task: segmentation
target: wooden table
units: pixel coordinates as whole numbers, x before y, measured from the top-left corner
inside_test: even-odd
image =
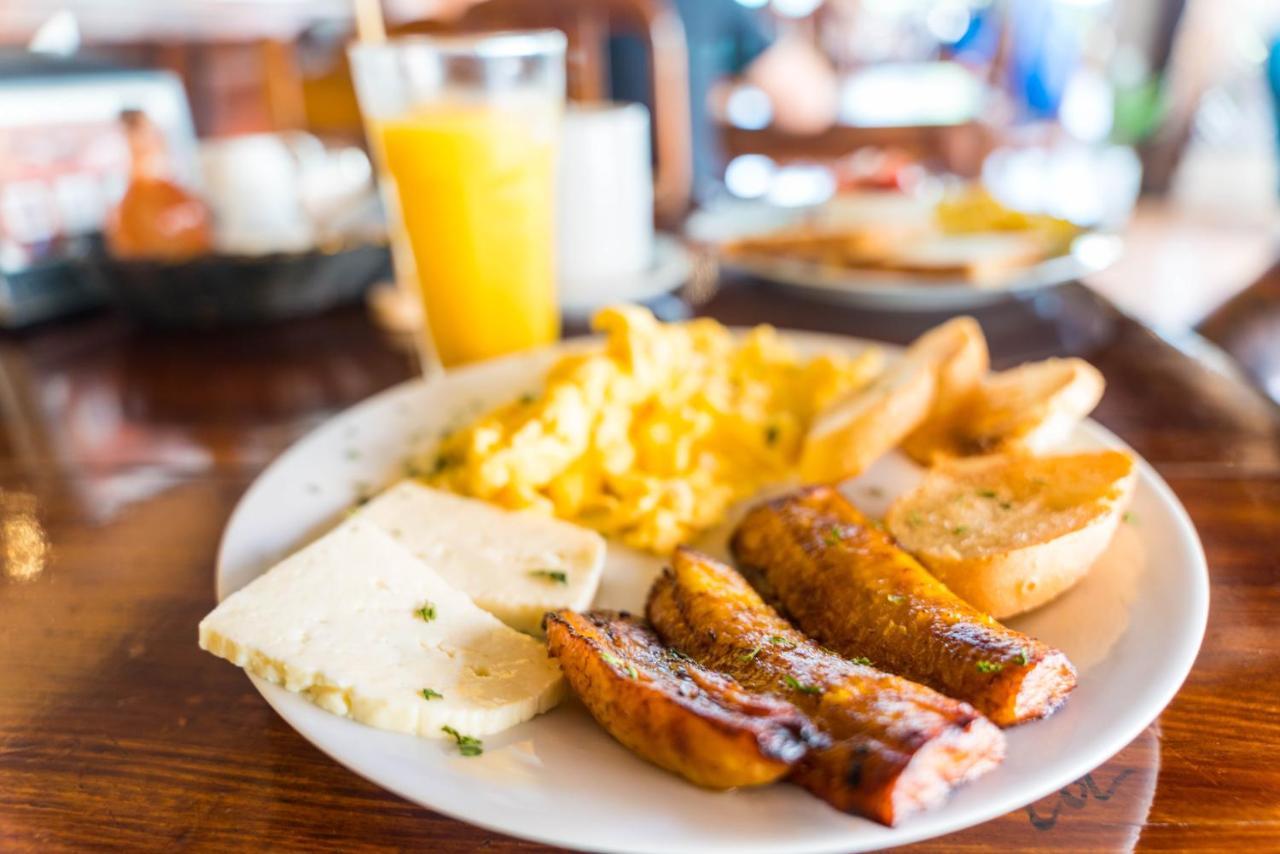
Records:
[[[136,333],[115,317],[88,318],[0,342],[0,562],[0,850],[47,850],[111,845],[128,849],[324,849],[525,850],[537,847],[480,831],[407,803],[339,767],[284,725],[237,670],[196,649],[196,623],[213,605],[214,552],[232,506],[260,470],[288,444],[339,410],[414,374],[405,344],[385,338],[354,310],[269,329],[209,336]],[[1186,686],[1158,721],[1108,763],[1047,799],[982,826],[918,847],[931,850],[1275,848],[1280,831],[1280,416],[1256,393],[1173,349],[1078,285],[980,313],[999,365],[1064,352],[1086,356],[1105,372],[1110,388],[1096,416],[1151,460],[1188,507],[1204,539],[1213,577],[1212,612],[1203,650]],[[937,317],[863,314],[796,301],[738,282],[722,288],[700,310],[733,323],[758,322],[908,340]]]

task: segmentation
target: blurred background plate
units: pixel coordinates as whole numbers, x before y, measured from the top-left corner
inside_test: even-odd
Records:
[[[744,257],[722,257],[721,264],[725,269],[743,273],[821,301],[853,307],[914,311],[963,310],[1069,282],[1110,267],[1123,253],[1123,240],[1115,233],[1087,232],[1073,239],[1069,253],[1026,267],[997,282],[977,283],[966,278],[863,269],[842,269],[788,258]],[[799,221],[809,210],[746,202],[722,204],[695,212],[688,220],[686,233],[694,242],[720,244],[739,237],[774,230]]]

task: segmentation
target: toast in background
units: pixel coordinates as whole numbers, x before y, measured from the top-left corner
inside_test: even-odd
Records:
[[[877,265],[879,269],[935,277],[964,278],[978,286],[999,284],[1014,272],[1044,260],[1046,256],[1044,245],[1032,236],[1014,233],[985,233],[953,235],[941,234],[928,236],[897,248]]]
[[[934,400],[935,374],[932,364],[920,359],[905,358],[888,369],[874,382],[832,405],[815,419],[805,438],[800,461],[801,476],[808,482],[830,482],[856,476],[881,456],[899,445],[905,436],[918,427],[927,417]]]
[[[1110,542],[1132,496],[1135,479],[1133,459],[1123,452],[1102,451],[1045,457],[1009,455],[946,462],[931,470],[919,487],[896,501],[885,518],[889,531],[902,547],[913,554],[957,595],[996,618],[1011,616],[1041,606],[1072,587],[1085,575]]]
[[[1078,357],[1029,363],[989,375],[947,415],[932,420],[905,445],[904,450],[919,463],[929,465],[950,458],[1002,453],[1044,453],[1065,440],[1073,428],[1091,412],[1102,396],[1106,384],[1100,371]]]
[[[723,251],[730,256],[791,260],[835,268],[854,268],[874,266],[886,258],[907,235],[901,228],[865,226],[838,229],[806,223],[775,231],[740,238],[723,245]]]

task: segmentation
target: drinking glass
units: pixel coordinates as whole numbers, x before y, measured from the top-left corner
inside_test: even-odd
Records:
[[[559,126],[565,98],[565,36],[555,29],[444,37],[412,37],[351,47],[350,57],[357,94],[379,169],[391,227],[397,277],[414,283],[425,313],[424,343],[445,367],[552,343],[560,335],[554,250],[554,191]]]

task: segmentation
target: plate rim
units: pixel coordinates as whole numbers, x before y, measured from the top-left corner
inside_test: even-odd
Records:
[[[1160,688],[1142,703],[1142,714],[1132,715],[1127,725],[1105,731],[1101,746],[1083,758],[1067,758],[1063,771],[1002,800],[997,799],[972,807],[961,820],[941,831],[912,820],[897,828],[886,828],[893,838],[863,842],[795,844],[787,849],[792,854],[818,854],[874,850],[946,836],[981,824],[1030,804],[1105,763],[1127,746],[1167,709],[1189,677],[1202,645],[1209,614],[1211,587],[1207,560],[1199,534],[1184,505],[1154,466],[1112,431],[1090,418],[1080,425],[1090,438],[1133,454],[1141,483],[1149,484],[1162,507],[1167,509],[1191,569],[1192,586],[1186,593],[1193,618],[1178,636],[1178,645],[1164,655]],[[217,602],[229,595],[227,559],[234,530],[249,511],[252,496],[294,457],[340,420],[357,419],[360,410],[380,408],[397,398],[429,393],[427,379],[414,376],[338,411],[296,439],[255,476],[228,518],[219,541],[214,570]],[[584,843],[540,833],[513,829],[513,825],[424,802],[404,787],[367,768],[362,754],[340,756],[302,731],[279,701],[294,696],[285,689],[246,672],[258,693],[295,733],[345,769],[415,805],[478,828],[537,843],[582,850]],[[879,347],[891,353],[901,351],[900,346],[861,337],[779,328],[778,333],[784,340]],[[496,370],[528,359],[545,358],[590,339],[581,337],[562,340],[548,347],[480,362],[458,369],[455,373],[482,367]],[[592,841],[590,850],[628,854],[652,851],[652,847],[625,843],[602,845]],[[777,847],[735,845],[735,852],[776,851]],[[664,844],[664,852],[700,851],[704,848]]]

